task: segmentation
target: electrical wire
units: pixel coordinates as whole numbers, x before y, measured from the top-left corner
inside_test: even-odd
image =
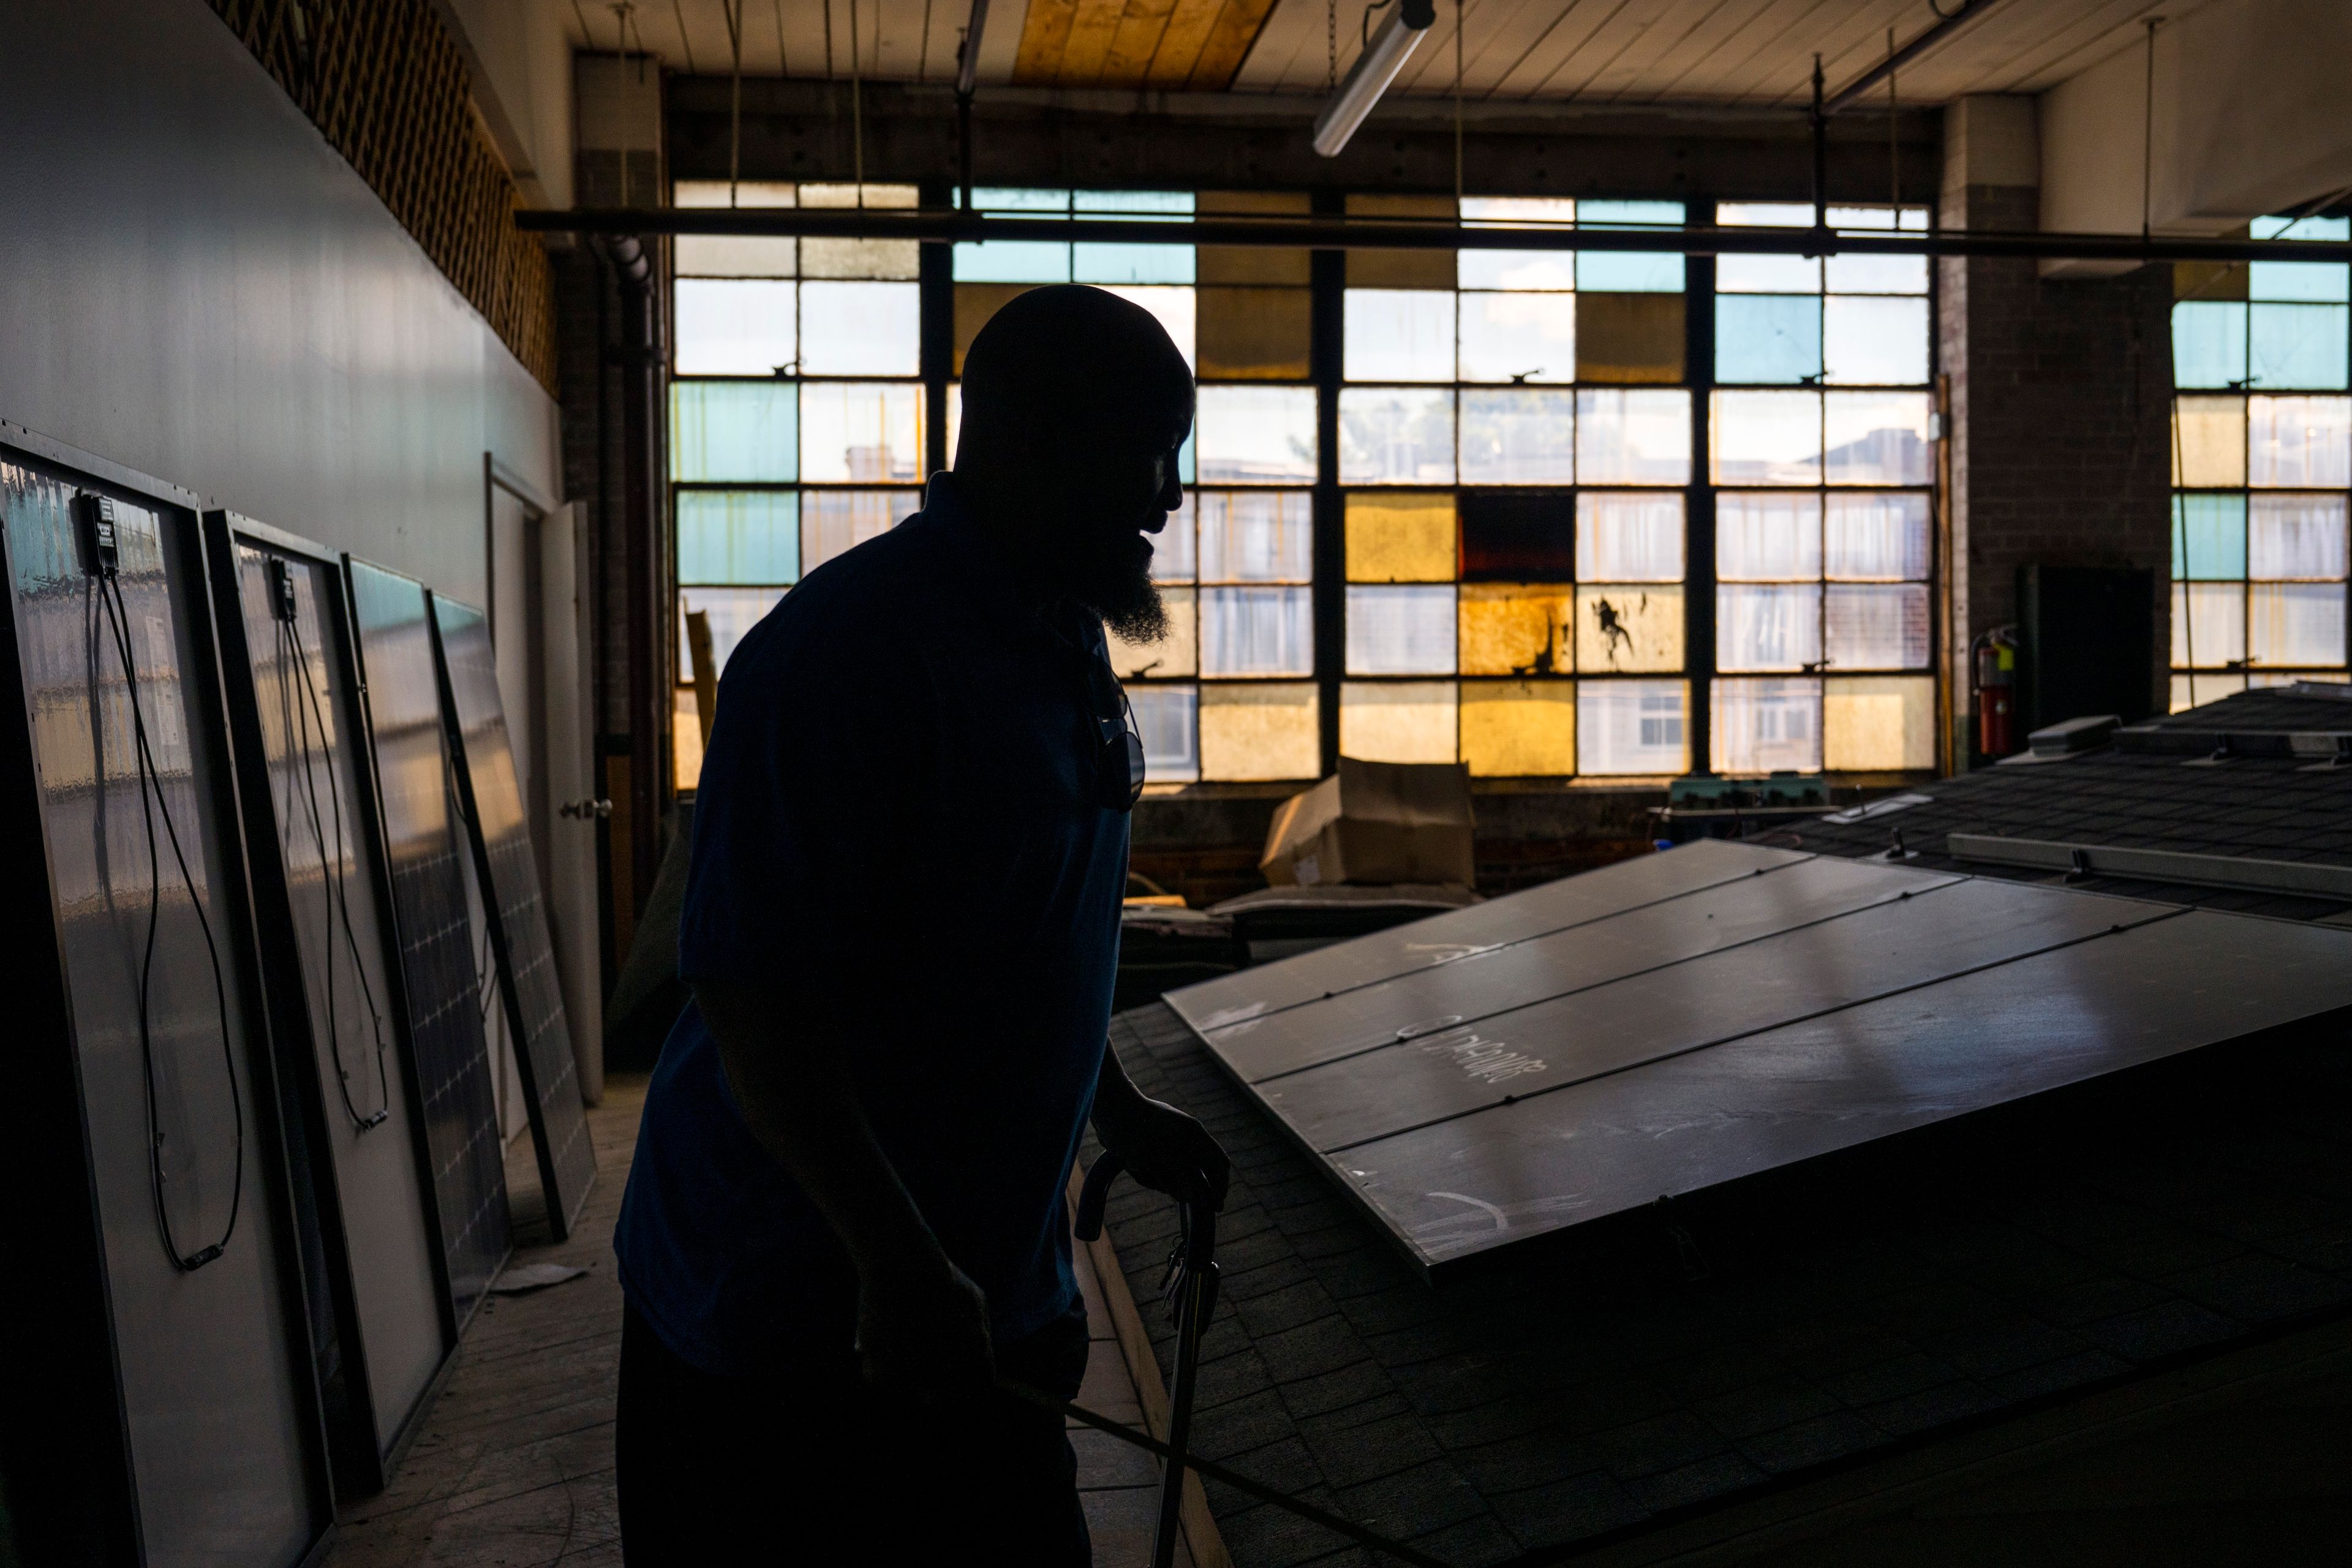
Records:
[[[96,574],[96,588],[127,683],[143,822],[151,866],[149,918],[141,966],[137,1014],[148,1126],[151,1191],[161,1238],[175,1270],[191,1274],[222,1256],[233,1237],[241,1211],[246,1134],[241,1089],[236,1073],[226,989],[217,945],[169,809],[148,735],[139,694],[141,684],[120,585],[110,565]],[[153,824],[159,813],[205,943],[215,995],[224,1066],[234,1119],[235,1165],[229,1212],[218,1239],[191,1253],[182,1250],[164,1198],[163,1142],[155,1079],[152,1014],[152,984],[154,956],[160,932],[161,867]],[[103,785],[102,758],[98,773]]]

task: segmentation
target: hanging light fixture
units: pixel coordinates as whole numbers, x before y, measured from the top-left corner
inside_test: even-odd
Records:
[[[1335,157],[1342,151],[1433,26],[1435,13],[1434,0],[1385,0],[1391,7],[1315,124],[1312,147],[1321,157]]]

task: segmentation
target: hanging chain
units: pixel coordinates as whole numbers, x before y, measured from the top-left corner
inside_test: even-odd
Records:
[[[1338,0],[1327,0],[1327,93],[1337,89],[1337,31],[1336,23]]]

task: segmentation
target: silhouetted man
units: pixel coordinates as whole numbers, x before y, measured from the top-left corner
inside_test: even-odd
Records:
[[[1193,417],[1191,375],[1162,328],[1139,307],[1099,290],[1063,285],[1020,295],[986,324],[966,356],[962,430],[952,472],[933,478],[922,512],[812,573],[734,650],[701,777],[679,963],[697,999],[670,1035],[653,1080],[616,1238],[626,1297],[617,1439],[623,1537],[632,1568],[763,1562],[1086,1563],[1090,1555],[1062,1419],[992,1389],[993,1374],[1073,1396],[1087,1356],[1063,1194],[1086,1119],[1148,1185],[1223,1203],[1226,1159],[1192,1118],[1140,1095],[1105,1047],[1140,750],[1105,652],[1104,623],[1139,641],[1163,629],[1149,542],[1181,500],[1177,455]]]

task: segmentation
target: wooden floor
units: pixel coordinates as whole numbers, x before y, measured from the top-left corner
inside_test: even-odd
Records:
[[[516,1212],[517,1248],[509,1269],[533,1263],[568,1263],[587,1268],[585,1276],[531,1294],[488,1298],[468,1331],[451,1377],[386,1492],[344,1510],[331,1568],[403,1568],[428,1564],[486,1568],[616,1565],[622,1563],[614,1482],[613,1424],[622,1302],[610,1241],[634,1147],[646,1082],[642,1075],[609,1079],[604,1103],[589,1113],[601,1171],[571,1242],[550,1246],[528,1137],[509,1152],[508,1177]],[[1137,1568],[1148,1561],[1158,1472],[1149,1456],[1081,1427],[1072,1434],[1097,1562],[1106,1568]],[[1083,1248],[1077,1260],[1096,1340],[1081,1403],[1104,1415],[1139,1426],[1142,1414]]]

